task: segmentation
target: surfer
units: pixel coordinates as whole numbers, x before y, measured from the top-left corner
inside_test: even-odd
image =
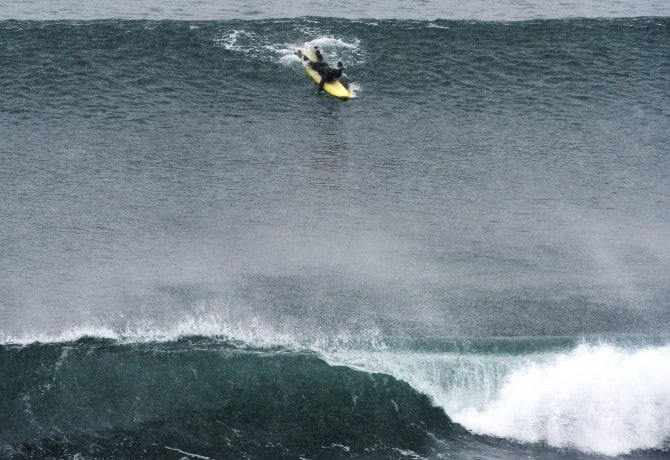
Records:
[[[319,88],[318,92],[322,91],[325,83],[337,81],[342,75],[344,67],[341,61],[337,61],[336,68],[330,67],[326,62],[320,61],[322,62],[310,62],[309,65],[316,71],[321,75],[321,80],[319,84]]]
[[[344,67],[341,61],[337,61],[335,68],[331,67],[328,63],[323,60],[323,56],[317,46],[314,47],[317,61],[312,61],[306,56],[302,54],[300,50],[296,51],[296,54],[321,76],[318,93],[320,93],[323,89],[325,83],[337,81],[342,75]]]

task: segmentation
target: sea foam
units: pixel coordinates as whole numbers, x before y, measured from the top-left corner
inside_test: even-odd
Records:
[[[608,345],[582,345],[570,353],[558,356],[552,361],[540,364],[530,364],[512,372],[496,396],[481,408],[469,407],[451,415],[454,420],[471,430],[479,433],[514,439],[525,442],[545,442],[552,446],[575,448],[582,451],[611,455],[620,455],[639,449],[663,448],[670,436],[670,346],[629,351]]]
[[[422,352],[384,348],[364,350],[340,349],[322,352],[324,359],[333,365],[344,365],[369,372],[386,373],[407,382],[418,391],[426,394],[456,422],[475,433],[532,443],[543,442],[554,447],[575,449],[583,452],[610,455],[625,454],[638,449],[664,449],[670,437],[670,385],[670,345],[624,347],[619,345],[590,343],[579,345],[571,349],[538,350],[520,354],[501,352]]]

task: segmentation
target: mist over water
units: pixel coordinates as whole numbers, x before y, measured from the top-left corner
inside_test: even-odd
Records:
[[[375,26],[349,22],[300,20],[296,23],[111,23],[70,25],[6,24],[4,31],[16,44],[8,54],[7,97],[4,103],[3,207],[5,335],[18,338],[45,331],[57,334],[74,327],[103,327],[130,332],[147,328],[170,331],[174,322],[194,321],[205,313],[227,324],[252,316],[276,332],[304,335],[371,331],[391,335],[471,336],[667,332],[668,225],[663,210],[667,208],[667,60],[662,60],[666,24],[653,19],[628,23],[592,21],[505,25],[443,23],[446,29],[396,22]],[[315,36],[330,58],[343,57],[351,80],[362,83],[360,97],[349,105],[312,97],[291,54],[296,44]],[[431,72],[417,74],[412,56],[446,72],[444,84],[436,86]],[[398,95],[371,69],[392,68],[397,73]],[[378,36],[391,32],[412,46],[389,51]],[[519,48],[515,41],[535,33],[535,45]],[[303,91],[300,97],[282,98],[280,91]],[[600,50],[603,35],[609,38],[610,50]],[[45,44],[38,55],[29,39]]]
[[[428,2],[424,7],[369,3],[342,13],[301,14],[291,2],[222,7],[209,5],[120,3],[94,11],[93,4],[52,3],[50,10],[26,1],[0,10],[0,21],[0,87],[0,370],[11,378],[0,401],[0,456],[125,456],[191,453],[206,457],[255,455],[318,458],[341,455],[368,458],[507,456],[566,458],[629,454],[634,458],[661,458],[667,451],[670,429],[666,422],[670,282],[669,161],[670,68],[667,12],[658,3],[572,5],[504,4],[480,13],[475,2],[451,15],[449,2]],[[356,97],[344,103],[316,92],[292,51],[305,42],[320,46],[330,63],[341,58]],[[83,408],[73,403],[82,393],[95,402]],[[96,375],[104,375],[110,386],[100,395]],[[164,382],[164,398],[152,399],[157,382]],[[110,16],[142,20],[88,20]],[[79,421],[96,419],[95,429]]]
[[[323,0],[313,0],[306,4],[296,0],[246,1],[209,2],[189,0],[180,0],[167,3],[150,0],[108,2],[99,0],[84,2],[69,0],[27,0],[4,5],[0,13],[0,19],[82,19],[86,20],[111,18],[138,19],[216,20],[245,19],[290,18],[308,16],[333,17],[353,19],[365,18],[384,19],[451,19],[497,21],[582,17],[601,18],[653,16],[667,16],[670,10],[666,2],[659,0],[621,1],[566,1],[536,0],[524,1],[506,0],[494,3],[478,0],[465,3],[455,0],[429,0],[418,2],[375,0],[368,1],[344,0],[336,3]]]

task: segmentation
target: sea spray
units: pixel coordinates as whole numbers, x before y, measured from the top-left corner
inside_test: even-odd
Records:
[[[508,374],[502,387],[492,399],[478,408],[473,406],[451,414],[455,420],[472,431],[529,442],[546,442],[551,446],[576,448],[583,451],[612,455],[627,454],[636,449],[662,449],[670,436],[670,420],[667,416],[670,410],[670,346],[637,350],[626,350],[608,345],[582,345],[570,353],[557,355],[547,362],[526,364]]]
[[[541,347],[529,353],[494,352],[496,339],[490,339],[490,350],[476,352],[445,350],[440,353],[411,350],[391,346],[383,349],[324,351],[323,356],[329,362],[372,372],[383,372],[409,383],[418,390],[426,394],[458,423],[474,432],[532,443],[545,442],[552,446],[608,455],[619,455],[642,449],[662,449],[670,436],[670,423],[665,415],[670,412],[670,345],[648,347],[638,345],[628,348],[606,343],[577,345],[573,350],[566,350],[564,341],[556,340],[554,350]],[[518,339],[519,343],[533,344],[529,339]]]

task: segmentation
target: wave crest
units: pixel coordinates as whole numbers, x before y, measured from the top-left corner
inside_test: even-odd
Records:
[[[661,449],[670,437],[670,385],[670,347],[651,348],[634,351],[627,351],[608,345],[582,345],[569,354],[561,355],[551,362],[528,365],[513,372],[493,400],[481,408],[469,407],[453,414],[454,420],[473,431],[528,442],[544,441],[555,447],[572,447],[583,451],[612,455],[620,455],[639,449]]]

